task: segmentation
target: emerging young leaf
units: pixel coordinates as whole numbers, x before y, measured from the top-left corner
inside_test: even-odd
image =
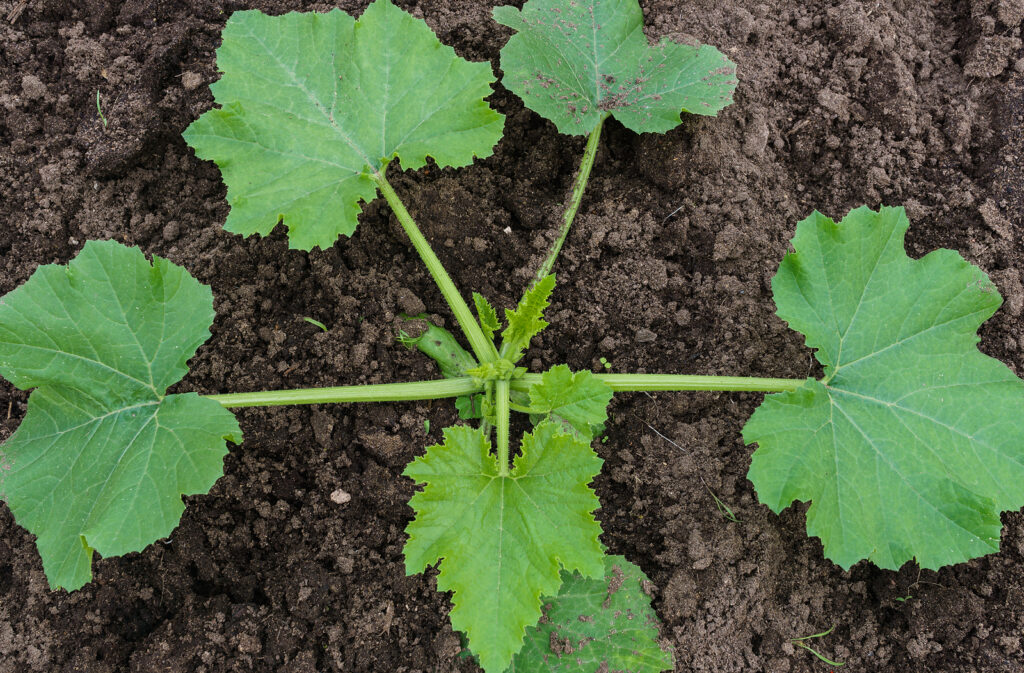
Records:
[[[208,111],[188,128],[184,136],[200,158],[215,160],[224,175],[231,210],[224,227],[234,233],[267,235],[282,219],[289,229],[289,246],[305,250],[332,245],[340,234],[351,235],[356,227],[361,201],[370,202],[377,196],[372,176],[397,155],[405,169],[419,169],[430,155],[440,166],[466,166],[476,157],[489,156],[502,134],[503,118],[483,101],[494,79],[489,63],[468,63],[439,41],[427,25],[384,0],[375,0],[357,21],[338,9],[325,14],[293,12],[273,18],[258,11],[235,12],[226,25],[216,61],[224,76],[210,87],[220,108]]]
[[[541,615],[541,595],[556,595],[561,583],[560,569],[576,570],[589,577],[604,576],[603,552],[598,537],[601,531],[591,512],[600,505],[589,484],[599,472],[602,462],[587,444],[561,432],[554,423],[543,423],[523,437],[522,454],[516,458],[510,476],[501,477],[489,442],[480,430],[461,426],[444,429],[445,443],[427,448],[427,453],[409,464],[404,474],[425,487],[409,501],[417,516],[406,529],[409,536],[405,551],[407,573],[416,573],[441,560],[437,584],[441,591],[454,591],[450,616],[453,628],[465,632],[485,671],[503,671],[521,647],[526,627],[536,624]]]
[[[541,382],[530,387],[531,408],[562,427],[579,435],[584,441],[589,442],[594,438],[595,428],[602,428],[607,418],[607,407],[613,396],[613,390],[589,371],[572,372],[567,365],[557,365],[544,373]]]
[[[480,394],[466,395],[456,398],[455,403],[459,418],[463,420],[473,420],[483,418],[484,414],[483,403],[484,405],[484,395]]]
[[[644,584],[649,581],[641,569],[621,556],[605,556],[605,577],[598,579],[585,578],[576,573],[562,572],[563,583],[557,597],[545,599],[544,617],[537,626],[528,629],[524,647],[515,657],[509,671],[519,673],[542,671],[562,673],[593,673],[597,671],[628,671],[632,673],[658,673],[673,668],[672,654],[662,649],[657,640],[659,620],[650,605],[651,599],[644,590]]]
[[[553,122],[561,133],[576,135],[589,134],[603,114],[609,113],[634,132],[666,132],[681,123],[680,111],[713,116],[731,102],[736,82],[735,65],[712,46],[693,46],[664,39],[652,47],[643,33],[643,15],[637,0],[528,0],[521,10],[506,5],[494,9],[494,20],[517,31],[501,51],[501,66],[504,72],[503,84],[523,99],[528,107]]]
[[[500,329],[500,323],[496,312],[487,299],[475,291],[473,295],[474,302],[481,327],[488,339],[493,340],[493,336],[496,331]]]
[[[507,326],[502,333],[501,357],[514,363],[521,359],[532,338],[550,324],[542,319],[543,313],[549,304],[549,298],[555,287],[555,275],[551,274],[539,281],[525,292],[515,310],[505,309]]]
[[[111,241],[90,241],[67,266],[41,265],[26,284],[0,299],[0,373],[20,389],[32,389],[27,414],[17,431],[2,447],[11,468],[3,482],[4,496],[18,523],[37,536],[37,544],[50,585],[75,590],[90,580],[93,549],[108,557],[143,549],[148,544],[171,533],[184,509],[181,495],[207,492],[222,472],[226,441],[241,442],[241,433],[233,415],[216,402],[191,393],[166,396],[164,391],[187,372],[186,362],[208,337],[214,314],[210,289],[194,280],[186,270],[156,256],[151,266],[140,251]]]
[[[811,380],[794,392],[769,395],[744,427],[744,441],[759,443],[749,474],[761,501],[777,512],[796,500],[813,501],[807,513],[807,533],[821,538],[826,555],[845,569],[865,558],[884,568],[895,569],[913,558],[926,569],[960,562],[998,550],[1001,511],[1021,508],[1024,496],[1024,384],[1002,363],[977,351],[977,329],[1002,303],[999,295],[984,273],[950,250],[937,250],[916,261],[907,256],[902,245],[909,223],[902,208],[858,209],[838,224],[817,212],[799,224],[792,244],[796,252],[786,255],[771,285],[780,316],[803,335],[826,371],[823,381]]]

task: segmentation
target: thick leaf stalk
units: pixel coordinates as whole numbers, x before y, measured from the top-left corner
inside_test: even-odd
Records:
[[[534,282],[539,283],[552,272],[554,265],[567,237],[573,222],[581,204],[597,154],[603,125],[609,114],[607,112],[598,118],[596,126],[590,131],[586,147],[574,182],[570,200],[563,214],[561,226],[554,242],[547,256],[536,274]]]
[[[468,376],[459,378],[430,381],[419,381],[404,383],[375,384],[239,393],[211,395],[205,397],[227,407],[232,408],[311,404],[339,403],[416,401],[457,397],[480,392],[483,386]]]
[[[379,189],[391,207],[402,226],[454,314],[479,362],[489,362],[497,359],[498,354],[493,342],[485,336],[482,329],[445,269],[392,187],[381,172],[373,176]]]

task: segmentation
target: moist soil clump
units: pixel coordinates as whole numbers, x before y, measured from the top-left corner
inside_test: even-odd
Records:
[[[739,65],[736,102],[715,118],[690,117],[668,135],[636,135],[609,120],[584,204],[556,267],[559,281],[548,316],[553,325],[537,338],[524,361],[534,372],[563,361],[575,369],[626,371],[803,377],[817,372],[811,353],[774,313],[769,283],[796,225],[815,208],[838,219],[854,206],[905,205],[912,222],[907,249],[916,258],[937,247],[953,247],[989,273],[1007,302],[981,330],[983,350],[1024,374],[1024,174],[1024,83],[1020,0],[644,0],[647,35],[713,43]],[[270,237],[244,239],[224,232],[225,189],[214,164],[197,160],[179,134],[210,105],[219,32],[232,10],[363,10],[365,1],[237,0],[0,0],[0,51],[0,294],[18,287],[39,264],[68,261],[89,238],[113,238],[182,264],[213,289],[218,320],[178,391],[219,392],[412,380],[438,376],[432,362],[394,342],[398,314],[425,310],[450,327],[455,322],[391,213],[380,201],[366,208],[355,236],[323,251],[291,252],[280,227]],[[405,576],[401,553],[413,487],[400,470],[457,417],[450,401],[407,404],[290,407],[240,412],[246,443],[233,448],[210,495],[189,498],[179,529],[139,553],[95,563],[95,581],[76,593],[49,592],[32,537],[0,505],[0,673],[71,671],[473,671],[447,621],[448,596],[436,592],[434,574]],[[896,573],[861,563],[845,573],[823,557],[819,540],[806,537],[803,506],[775,515],[759,504],[745,475],[751,458],[738,433],[761,395],[660,393],[615,396],[606,443],[595,444],[606,465],[596,484],[608,553],[624,555],[645,570],[678,671],[818,672],[830,668],[790,640],[836,627],[812,646],[852,672],[1024,671],[1024,515],[1003,515],[1002,552],[933,573],[909,564]],[[491,103],[509,118],[495,155],[464,169],[393,173],[393,183],[461,290],[478,290],[500,306],[513,306],[549,245],[585,140],[562,135],[499,85]],[[467,59],[496,62],[510,31],[493,22],[487,0],[397,0]],[[25,414],[27,395],[0,381],[0,440],[9,437]],[[737,522],[722,517],[711,493],[733,509]]]

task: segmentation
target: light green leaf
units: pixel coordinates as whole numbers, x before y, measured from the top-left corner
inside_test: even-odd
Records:
[[[2,447],[10,468],[3,483],[4,496],[18,523],[37,536],[37,544],[50,585],[75,590],[90,580],[93,549],[107,557],[143,549],[148,544],[171,533],[184,509],[181,494],[205,493],[222,473],[226,441],[241,442],[241,433],[233,415],[217,403],[191,393],[166,396],[164,391],[187,372],[187,361],[208,337],[214,315],[210,289],[194,280],[186,270],[156,256],[151,267],[139,250],[110,241],[90,241],[67,266],[40,266],[27,283],[0,299],[0,373],[20,389],[34,388],[22,425]]]
[[[526,628],[535,624],[541,615],[541,595],[556,595],[561,583],[560,570],[564,568],[591,577],[604,576],[603,553],[598,538],[601,531],[591,512],[600,505],[589,484],[599,471],[602,463],[589,446],[562,432],[552,423],[543,423],[524,436],[521,455],[516,458],[510,476],[501,477],[489,442],[480,430],[461,426],[444,429],[445,443],[431,447],[407,467],[404,474],[425,487],[409,501],[417,515],[407,528],[409,539],[405,547],[407,573],[421,572],[441,559],[437,584],[440,591],[453,591],[451,617],[453,628],[465,632],[485,671],[503,671],[521,647]]]
[[[926,569],[960,562],[998,550],[1001,511],[1021,508],[1024,496],[1024,384],[1002,363],[977,351],[977,329],[1002,303],[999,295],[984,273],[950,250],[938,250],[914,261],[904,251],[904,236],[909,223],[902,208],[858,209],[838,224],[818,213],[798,224],[792,253],[785,256],[772,285],[779,316],[802,334],[826,370],[822,382],[811,380],[794,392],[769,395],[744,428],[744,440],[759,443],[749,474],[761,501],[777,512],[796,500],[813,501],[807,513],[807,533],[821,538],[827,556],[845,569],[863,558],[894,570],[913,558]]]
[[[502,83],[523,99],[528,107],[553,122],[561,133],[577,135],[590,133],[605,112],[637,132],[666,132],[681,123],[680,111],[713,116],[731,102],[736,83],[735,65],[712,46],[693,46],[664,39],[650,46],[643,31],[643,15],[637,0],[528,0],[521,11],[507,5],[494,9],[494,20],[517,31],[501,51]]]
[[[588,371],[572,372],[567,365],[557,365],[542,375],[541,382],[530,387],[531,408],[535,413],[542,414],[562,427],[579,434],[584,441],[589,442],[594,438],[595,428],[602,427],[607,418],[607,407],[613,396],[612,389]]]
[[[515,657],[509,672],[592,673],[599,671],[627,671],[631,673],[658,673],[673,668],[672,654],[662,649],[657,640],[659,621],[650,604],[651,600],[644,588],[649,581],[641,569],[621,556],[606,556],[605,561],[605,576],[600,579],[585,578],[576,573],[562,572],[562,588],[557,597],[545,599],[544,617],[537,626],[528,629],[523,649]]]
[[[549,303],[549,298],[555,287],[555,275],[551,274],[542,279],[525,292],[515,310],[505,309],[507,326],[502,333],[502,344],[500,350],[500,356],[514,363],[519,361],[528,347],[531,339],[550,324],[541,318]]]
[[[363,203],[377,197],[372,175],[397,156],[405,169],[420,169],[430,155],[439,166],[466,166],[476,157],[488,157],[502,134],[503,118],[483,101],[494,79],[489,63],[469,63],[440,43],[427,25],[384,0],[376,0],[357,21],[338,9],[325,14],[294,12],[272,18],[257,11],[234,12],[225,27],[216,61],[224,76],[210,88],[221,108],[209,111],[189,127],[184,135],[199,157],[217,162],[228,187],[227,200],[232,208],[224,227],[233,233],[267,235],[282,219],[289,230],[289,245],[294,248],[330,247],[340,234],[352,235]]]
[[[493,335],[501,326],[496,312],[487,299],[477,292],[473,292],[473,297],[480,325],[488,339],[493,340]]]

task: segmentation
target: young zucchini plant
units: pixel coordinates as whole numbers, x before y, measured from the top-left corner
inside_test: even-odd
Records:
[[[228,187],[229,231],[264,235],[283,221],[293,248],[325,247],[355,230],[361,203],[383,195],[422,258],[461,328],[470,352],[439,326],[403,341],[436,359],[445,378],[429,381],[211,395],[165,393],[182,376],[213,322],[212,293],[180,267],[111,241],[90,241],[67,266],[42,265],[26,284],[0,299],[0,374],[21,389],[33,389],[23,423],[3,447],[10,466],[3,495],[18,522],[34,534],[50,586],[75,590],[90,580],[93,551],[107,557],[134,551],[170,534],[183,512],[182,494],[206,493],[221,473],[227,442],[242,442],[231,407],[456,398],[461,415],[480,424],[453,426],[403,473],[418,484],[404,554],[409,574],[439,564],[438,589],[453,592],[450,618],[486,670],[665,670],[673,661],[657,644],[657,621],[642,590],[643,573],[622,557],[606,556],[593,512],[600,503],[589,485],[602,466],[590,444],[607,419],[606,407],[615,391],[761,391],[770,393],[743,429],[744,441],[758,444],[749,475],[761,501],[777,512],[798,500],[810,501],[807,532],[821,538],[826,555],[845,569],[863,558],[894,570],[910,559],[933,569],[998,550],[1001,512],[1024,506],[1024,384],[1005,365],[977,351],[977,330],[1002,301],[984,273],[947,249],[912,261],[902,247],[909,222],[901,208],[855,209],[838,224],[817,212],[801,223],[771,285],[779,316],[802,334],[825,369],[821,380],[572,372],[563,364],[537,374],[517,365],[533,337],[548,325],[542,317],[555,284],[551,271],[581,201],[605,121],[610,115],[635,132],[664,132],[680,122],[680,111],[712,115],[729,103],[736,82],[734,66],[712,47],[646,42],[637,0],[529,0],[521,10],[501,6],[494,18],[517,31],[500,54],[505,85],[564,133],[588,134],[587,147],[555,243],[531,286],[503,323],[486,299],[474,293],[475,316],[384,175],[390,163],[417,170],[431,157],[439,166],[463,166],[492,153],[505,120],[484,101],[495,78],[487,64],[464,62],[423,24],[385,0],[375,0],[357,21],[339,10],[324,14],[237,12],[229,19],[216,57],[224,76],[211,87],[219,107],[204,114],[184,134],[199,157],[216,161]],[[510,412],[527,413],[534,424],[511,458]]]

